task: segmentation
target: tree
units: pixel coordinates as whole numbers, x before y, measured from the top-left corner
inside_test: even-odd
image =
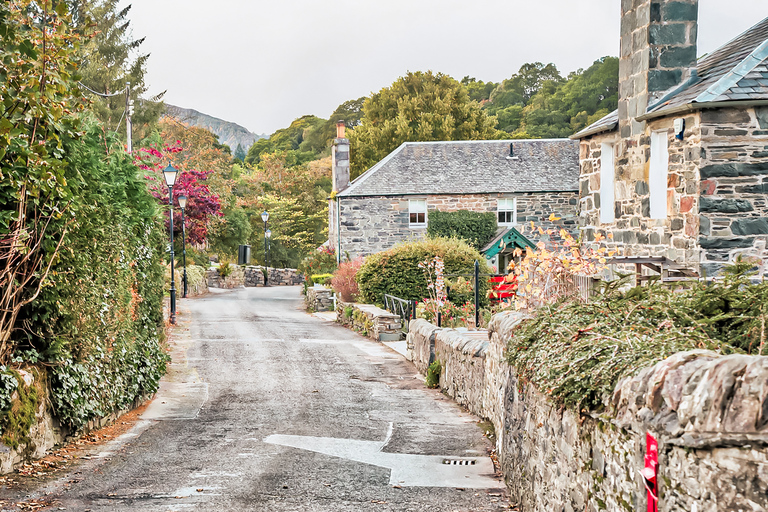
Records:
[[[406,141],[477,140],[498,138],[498,133],[494,128],[496,120],[485,113],[477,102],[470,100],[467,89],[454,79],[444,74],[429,72],[410,72],[397,80],[389,87],[383,89],[366,100],[363,107],[364,114],[361,125],[355,128],[350,135],[352,176],[357,176]]]
[[[89,41],[83,45],[80,54],[80,66],[81,82],[93,91],[110,96],[105,98],[91,93],[87,93],[92,100],[92,108],[107,130],[119,132],[125,138],[125,124],[121,122],[124,118],[126,104],[124,94],[113,95],[124,90],[130,82],[130,95],[135,103],[135,112],[132,118],[135,139],[140,139],[146,136],[162,114],[164,107],[160,100],[164,93],[148,99],[140,99],[148,91],[145,82],[146,66],[149,55],[139,53],[134,59],[131,54],[139,52],[144,39],[131,38],[129,16],[131,5],[118,9],[119,0],[68,0],[78,31],[82,34],[91,36]]]
[[[241,161],[239,162],[244,162],[246,155],[246,153],[244,149],[240,143],[238,143],[234,153],[234,157],[235,159]]]
[[[461,84],[467,88],[471,100],[477,101],[482,104],[490,99],[490,96],[493,91],[499,84],[492,82],[485,82],[466,76],[461,80]]]
[[[13,349],[9,341],[21,309],[39,295],[61,245],[72,211],[66,211],[74,198],[66,180],[67,163],[62,140],[79,137],[81,128],[78,114],[84,107],[73,79],[75,71],[75,55],[81,40],[69,27],[69,20],[64,4],[58,4],[55,9],[52,1],[19,0],[0,3],[0,88],[2,115],[0,119],[0,241],[0,364],[8,363]]]

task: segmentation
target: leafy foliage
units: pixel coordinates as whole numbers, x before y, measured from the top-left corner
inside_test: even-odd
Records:
[[[691,283],[689,289],[681,291],[657,284],[621,291],[622,282],[617,281],[608,286],[605,292],[587,304],[576,301],[561,301],[541,308],[536,316],[521,324],[509,341],[507,349],[508,361],[516,367],[522,382],[530,382],[561,404],[581,410],[599,408],[620,379],[681,351],[701,348],[726,353],[742,351],[757,354],[766,353],[766,302],[768,298],[768,283],[750,284],[745,274],[737,272],[716,283]]]
[[[339,294],[344,302],[356,302],[359,294],[359,288],[355,278],[357,273],[363,264],[363,258],[357,258],[353,260],[341,262],[333,275],[331,282],[334,291]]]
[[[440,361],[433,361],[429,366],[427,370],[426,379],[425,378],[427,387],[432,388],[439,388],[439,381],[442,370],[442,366]]]
[[[298,271],[304,275],[307,282],[312,281],[311,276],[318,274],[331,274],[336,270],[337,266],[335,251],[331,248],[325,246],[313,251],[303,259],[298,267]]]
[[[9,341],[21,308],[35,299],[43,285],[60,243],[62,230],[53,229],[55,224],[66,224],[65,210],[74,197],[68,188],[65,173],[67,165],[62,141],[67,137],[76,137],[80,129],[77,113],[83,109],[73,82],[76,69],[74,57],[81,39],[69,29],[66,8],[60,3],[55,10],[52,1],[20,0],[0,3],[0,97],[3,113],[0,119],[0,262],[0,362],[8,362],[13,349]]]
[[[128,155],[121,151],[105,155],[105,148],[117,142],[111,134],[105,141],[103,132],[98,125],[91,125],[85,137],[63,141],[69,163],[65,175],[70,194],[78,199],[69,206],[74,216],[48,280],[39,297],[25,309],[19,318],[25,329],[16,339],[18,353],[37,352],[50,367],[53,408],[63,423],[77,429],[89,420],[130,404],[138,397],[155,392],[167,358],[161,346],[163,279],[162,257],[166,240],[155,201]]]
[[[472,247],[479,250],[493,238],[497,228],[496,215],[492,212],[477,212],[465,210],[460,210],[453,212],[445,212],[433,210],[428,213],[428,221],[427,234],[432,237],[454,237],[464,240]]]
[[[446,274],[473,274],[475,260],[479,261],[481,274],[490,273],[490,269],[481,254],[462,240],[443,238],[429,238],[424,240],[400,244],[388,250],[367,257],[356,277],[360,290],[360,299],[369,303],[383,304],[384,294],[390,294],[408,300],[422,300],[431,294],[422,269],[419,264],[438,255],[444,263]],[[487,302],[488,282],[481,278],[480,295],[483,305]],[[452,290],[448,295],[449,300],[461,303],[467,301],[466,297],[457,297]]]
[[[350,135],[351,153],[351,173],[353,178],[359,175],[406,141],[484,140],[498,138],[498,132],[494,128],[495,120],[480,109],[480,105],[470,99],[466,88],[448,75],[429,72],[410,72],[397,80],[389,87],[383,89],[366,100],[363,109],[364,114],[361,125],[355,128]]]

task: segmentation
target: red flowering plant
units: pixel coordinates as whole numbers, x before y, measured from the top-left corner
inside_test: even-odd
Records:
[[[183,163],[179,168],[179,173],[173,187],[174,221],[174,234],[181,234],[181,211],[178,207],[178,196],[185,195],[188,199],[185,213],[186,235],[189,242],[196,245],[201,245],[205,243],[207,237],[209,224],[212,218],[223,216],[220,198],[210,190],[206,180],[214,172],[210,170],[201,171],[193,169],[184,169]],[[155,145],[140,149],[134,153],[134,163],[145,172],[151,194],[165,207],[168,203],[168,190],[161,172],[171,161],[174,155],[183,151],[179,140],[173,145],[166,144],[160,147]],[[166,227],[169,222],[166,218]]]

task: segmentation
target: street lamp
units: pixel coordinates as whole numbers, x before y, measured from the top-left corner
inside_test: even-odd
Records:
[[[170,299],[170,314],[169,319],[171,324],[176,324],[176,294],[174,272],[174,262],[175,256],[174,249],[173,226],[173,188],[178,174],[178,170],[169,164],[163,171],[164,178],[169,190],[170,224],[170,250],[171,272]]]
[[[266,210],[260,215],[264,223],[264,259],[266,268],[265,279],[265,286],[269,285],[268,284],[268,273],[269,269],[267,259],[268,243],[267,239],[268,237],[267,233],[268,231],[267,226],[267,222],[269,218],[269,214]]]
[[[178,197],[178,202],[181,209],[182,234],[183,258],[183,266],[184,270],[183,275],[183,298],[187,298],[188,290],[188,285],[186,263],[185,235],[185,210],[187,203],[187,196],[183,194]]]
[[[267,248],[268,246],[267,255],[267,268],[269,268],[269,264],[271,259],[271,234],[272,234],[270,229],[266,229],[265,235],[267,239]]]

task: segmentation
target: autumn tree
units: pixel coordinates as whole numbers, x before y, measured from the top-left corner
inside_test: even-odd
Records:
[[[497,138],[496,121],[480,108],[478,103],[470,99],[466,88],[453,78],[444,74],[428,72],[410,72],[397,80],[390,86],[373,95],[364,102],[362,123],[350,133],[352,176],[357,176],[384,157],[405,141],[478,140]]]

